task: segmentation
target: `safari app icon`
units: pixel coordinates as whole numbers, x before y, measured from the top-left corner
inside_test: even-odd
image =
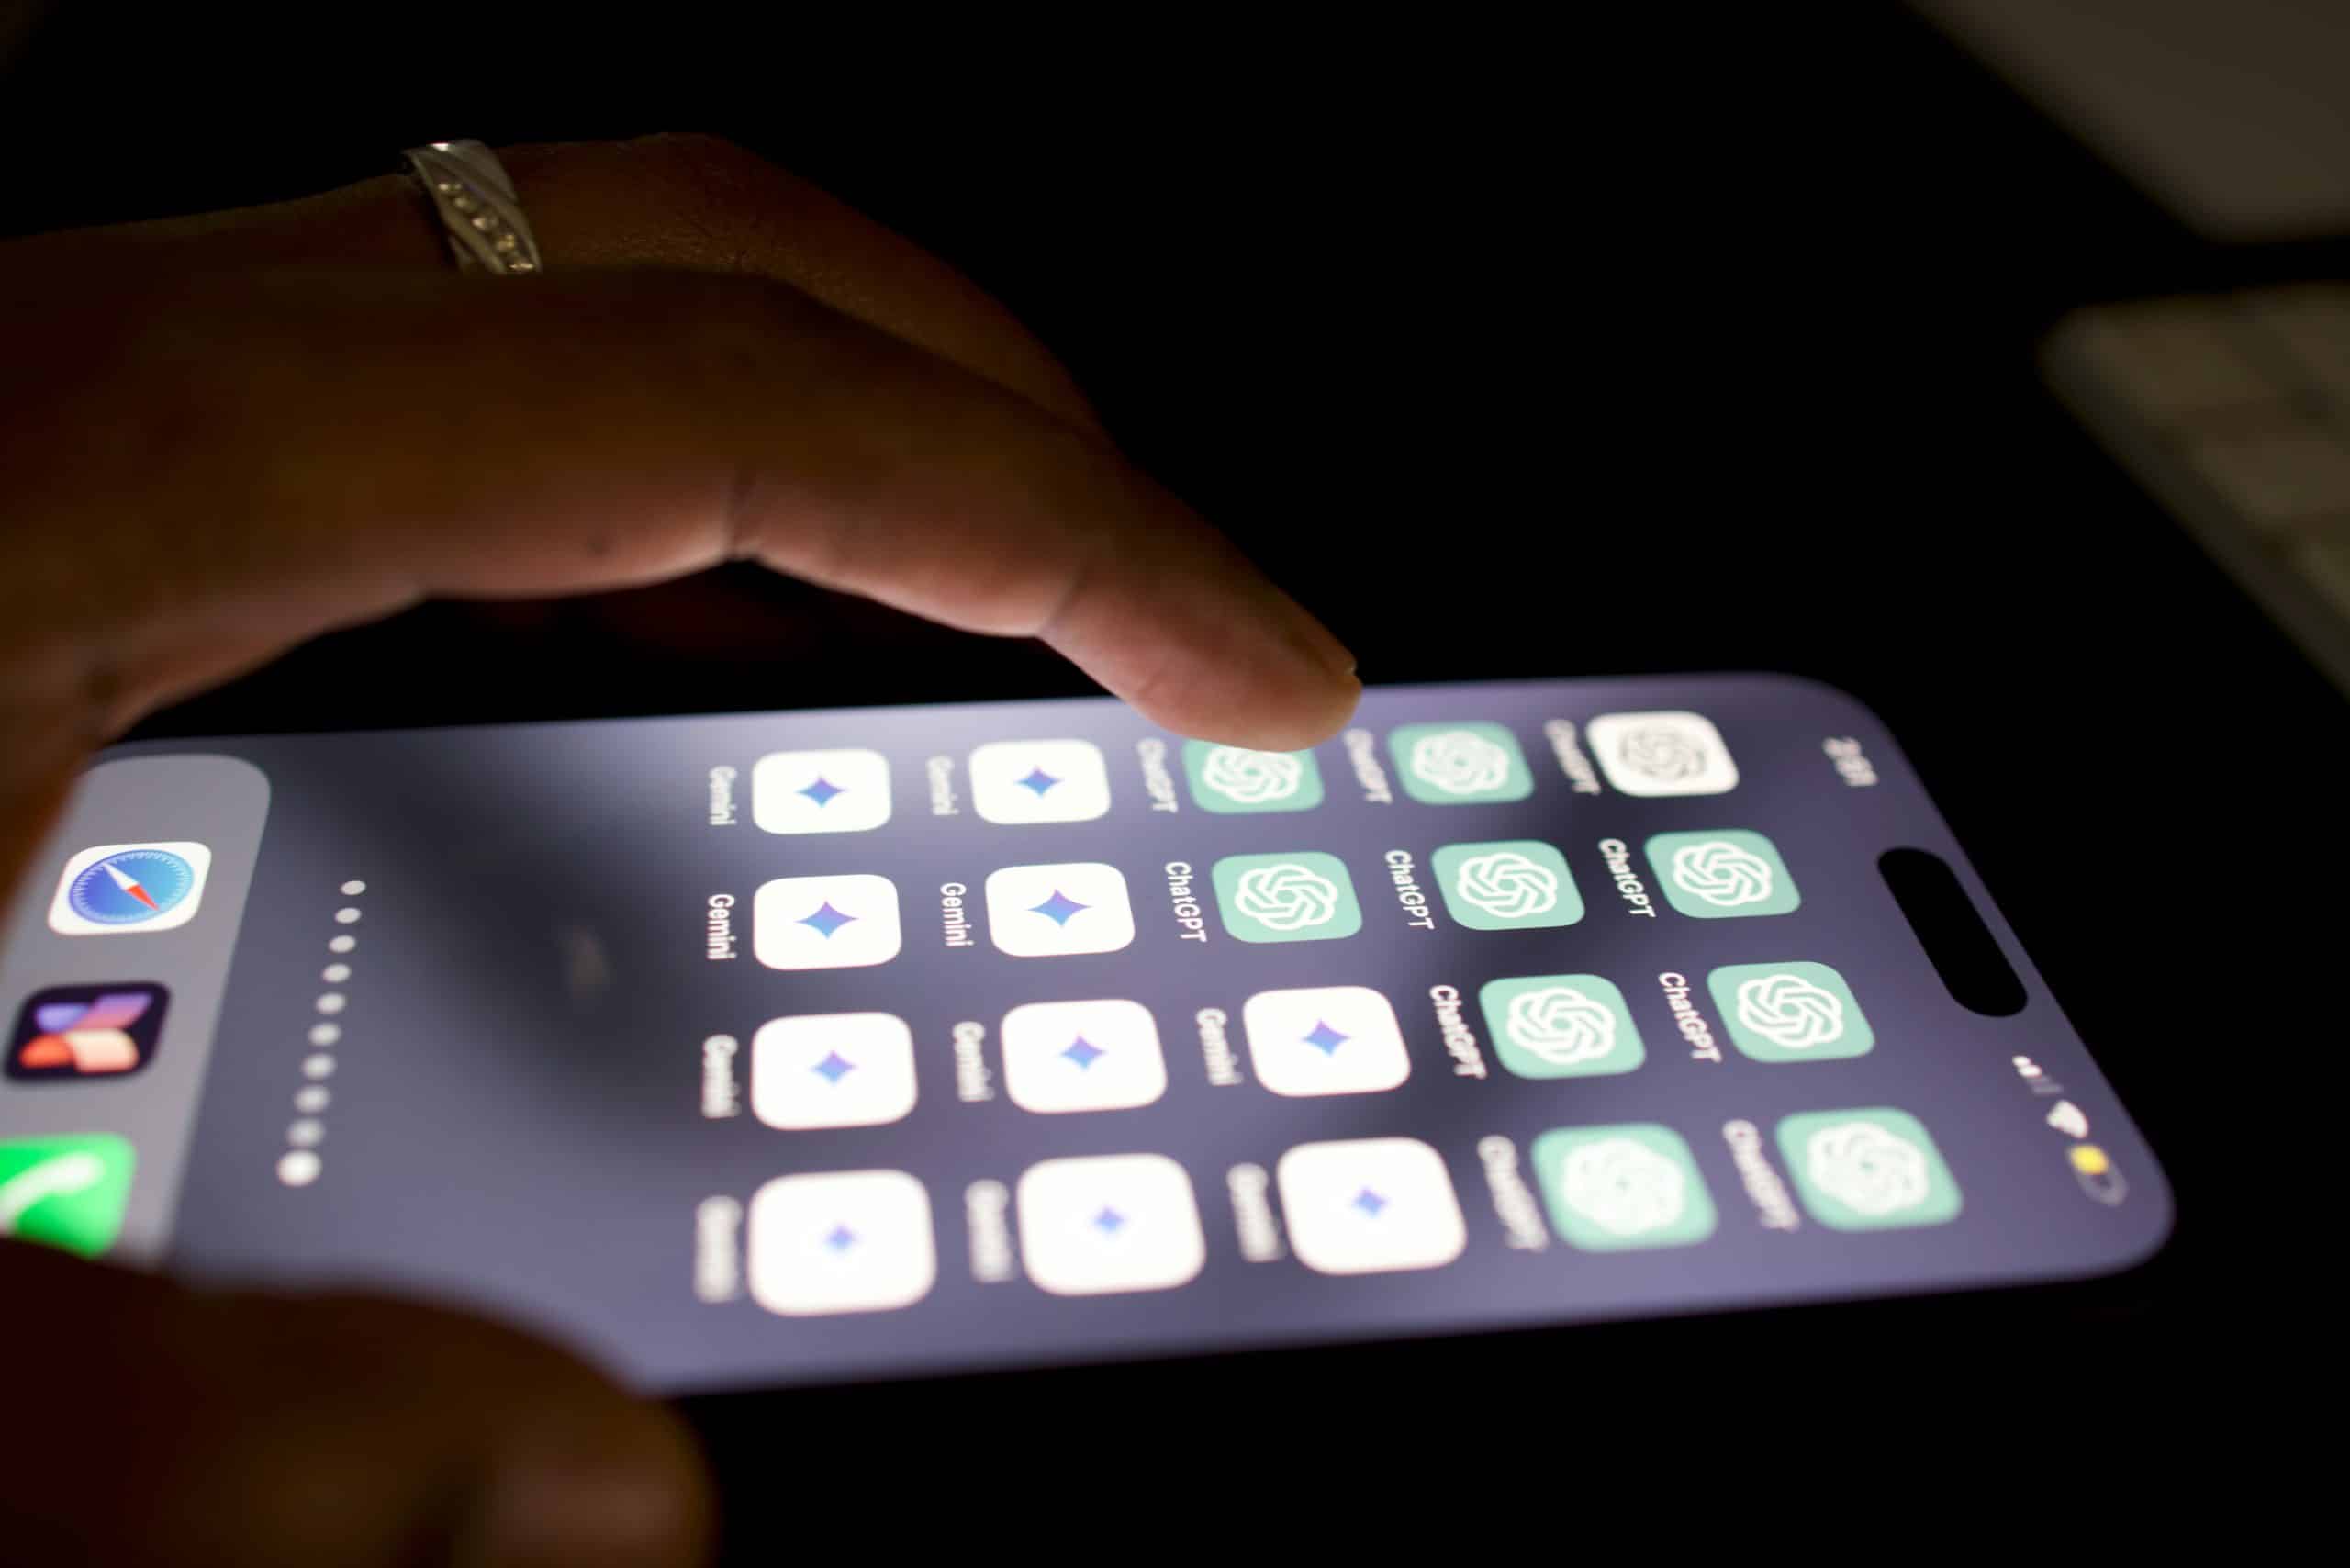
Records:
[[[208,846],[190,840],[151,843],[103,845],[85,848],[66,861],[49,912],[49,929],[62,935],[73,935],[163,931],[186,924],[198,912],[211,860]]]

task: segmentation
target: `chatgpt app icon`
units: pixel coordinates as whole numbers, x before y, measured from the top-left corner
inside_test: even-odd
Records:
[[[1520,1077],[1540,1079],[1618,1074],[1637,1070],[1645,1059],[1644,1047],[1621,991],[1603,977],[1585,974],[1513,978],[1492,980],[1480,988],[1480,1003],[1496,1054],[1508,1070]]]
[[[1536,840],[1445,845],[1431,858],[1447,913],[1461,926],[1482,930],[1565,926],[1582,920],[1585,909],[1562,855],[1552,846]]]
[[[1269,752],[1190,741],[1184,744],[1182,757],[1192,799],[1203,810],[1219,814],[1306,811],[1321,805],[1324,797],[1323,785],[1315,757],[1310,751]]]
[[[1703,715],[1680,710],[1602,714],[1590,721],[1586,733],[1592,750],[1611,784],[1620,792],[1639,798],[1724,793],[1736,786],[1739,773],[1718,729]]]
[[[1724,830],[1658,834],[1647,840],[1647,855],[1670,903],[1681,914],[1704,919],[1730,918],[1791,913],[1801,902],[1794,880],[1774,846],[1763,834],[1747,830]]]
[[[1691,1245],[1705,1240],[1717,1226],[1717,1212],[1687,1143],[1673,1130],[1654,1123],[1552,1129],[1535,1139],[1531,1153],[1551,1221],[1562,1238],[1580,1249],[1601,1251]]]
[[[1501,724],[1484,722],[1400,725],[1390,733],[1390,748],[1405,791],[1415,800],[1427,804],[1471,804],[1523,800],[1532,792],[1533,778],[1512,732]]]
[[[1225,928],[1233,937],[1253,944],[1348,938],[1361,930],[1361,914],[1348,871],[1338,857],[1323,852],[1298,852],[1226,857],[1214,863],[1212,876]]]
[[[1874,1107],[1800,1114],[1781,1120],[1776,1141],[1807,1210],[1819,1224],[1843,1231],[1946,1224],[1960,1213],[1961,1191],[1930,1134],[1917,1118],[1896,1108]]]
[[[1751,1059],[1773,1063],[1854,1058],[1873,1050],[1874,1034],[1848,984],[1834,969],[1813,961],[1721,966],[1709,973],[1707,986],[1738,1049]]]

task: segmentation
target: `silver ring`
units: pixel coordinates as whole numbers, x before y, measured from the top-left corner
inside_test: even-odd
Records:
[[[518,203],[512,183],[496,154],[481,141],[466,140],[434,143],[407,150],[402,157],[423,187],[442,222],[459,269],[501,276],[537,274],[543,266],[535,237]]]

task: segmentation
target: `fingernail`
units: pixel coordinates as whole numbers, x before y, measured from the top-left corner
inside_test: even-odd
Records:
[[[575,1568],[645,1568],[700,1561],[703,1526],[700,1501],[688,1470],[648,1457],[547,1451],[501,1462],[462,1529],[453,1561],[466,1568],[536,1568],[561,1563]]]

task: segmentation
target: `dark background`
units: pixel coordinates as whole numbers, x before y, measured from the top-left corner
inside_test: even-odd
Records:
[[[1885,714],[2172,1173],[2181,1215],[2172,1249],[2136,1275],[2080,1289],[1017,1380],[1017,1401],[1096,1410],[1418,1397],[1521,1406],[1532,1389],[1638,1393],[1670,1368],[1770,1381],[1795,1369],[1990,1396],[2052,1420],[2051,1378],[2174,1393],[2291,1259],[2230,1195],[2251,1126],[2295,1119],[2233,1096],[2294,1092],[2292,1042],[2311,1026],[2274,980],[2300,925],[2281,829],[2338,821],[2342,701],[2162,513],[2088,444],[2037,384],[2033,343],[2065,308],[2098,298],[2344,272],[2341,244],[2236,250],[2195,239],[1920,23],[1891,6],[1677,7],[1542,26],[1447,13],[1299,24],[1194,11],[944,32],[927,16],[877,9],[867,28],[646,16],[484,38],[482,17],[297,26],[159,20],[139,7],[63,6],[30,32],[0,85],[0,131],[15,148],[0,228],[26,230],[288,196],[386,170],[400,146],[449,134],[513,141],[708,129],[772,155],[956,263],[1002,298],[1074,368],[1125,450],[1229,531],[1357,650],[1369,680],[1767,667],[1841,684]],[[974,643],[744,571],[689,585],[532,610],[439,605],[323,643],[149,725],[153,734],[1040,694],[1084,687],[1035,648]],[[891,1423],[1002,1405],[1002,1379],[798,1397],[794,1420]],[[700,1407],[738,1495],[755,1495],[767,1407],[754,1398]],[[790,631],[816,622],[861,639],[872,656],[804,666]],[[2173,983],[2188,969],[2231,991],[2219,1040]]]

